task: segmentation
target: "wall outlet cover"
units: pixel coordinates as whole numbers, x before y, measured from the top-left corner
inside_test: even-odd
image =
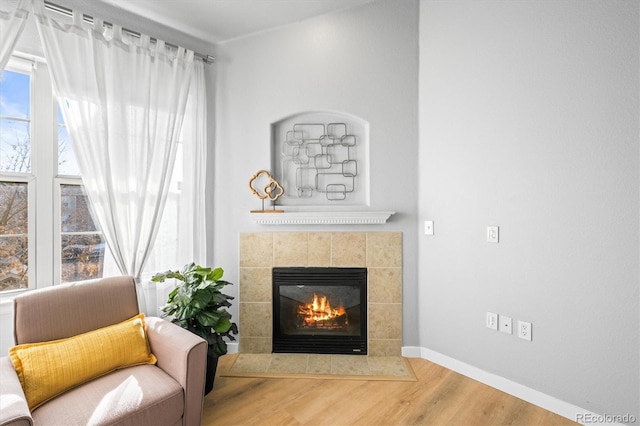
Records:
[[[531,341],[532,339],[532,324],[528,322],[522,321],[518,321],[518,337],[525,340]]]
[[[499,317],[499,330],[504,333],[511,334],[512,334],[512,319],[513,318],[501,315]]]

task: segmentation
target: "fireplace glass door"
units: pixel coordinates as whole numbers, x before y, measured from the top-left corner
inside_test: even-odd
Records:
[[[281,353],[359,354],[367,355],[367,294],[367,268],[273,268],[273,296],[274,306],[273,319],[273,352]]]

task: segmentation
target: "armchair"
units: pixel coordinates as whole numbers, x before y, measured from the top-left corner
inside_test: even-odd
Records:
[[[19,377],[9,357],[0,358],[0,425],[81,424],[137,425],[199,425],[202,419],[203,395],[207,348],[206,341],[184,329],[160,318],[146,317],[145,321],[150,350],[157,360],[155,365],[149,363],[117,369],[68,390],[30,411]],[[114,277],[61,285],[27,293],[14,298],[14,336],[16,345],[53,341],[69,338],[126,321],[139,314],[135,283],[132,277]]]

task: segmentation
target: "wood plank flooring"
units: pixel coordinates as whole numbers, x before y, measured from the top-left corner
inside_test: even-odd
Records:
[[[571,425],[576,423],[428,361],[414,358],[409,360],[418,380],[417,382],[298,379],[216,377],[214,390],[205,397],[203,426],[222,425],[226,426],[239,425],[328,425],[332,426],[347,425],[471,425],[475,426],[496,425]],[[220,358],[218,369],[228,368],[236,355],[227,355]]]

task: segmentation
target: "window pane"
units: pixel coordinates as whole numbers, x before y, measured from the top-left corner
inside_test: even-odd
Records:
[[[99,230],[94,223],[90,213],[89,204],[89,200],[84,191],[82,186],[78,185],[63,185],[61,187],[61,230],[63,233],[68,232],[95,232]]]
[[[103,273],[105,244],[100,234],[86,234],[80,235],[62,234],[62,251],[61,282],[69,282],[102,277]]]
[[[61,190],[61,282],[69,282],[102,277],[103,273],[105,244],[100,231],[93,221],[90,212],[89,200],[81,185],[63,184]]]
[[[29,173],[31,169],[31,146],[30,139],[29,122],[5,118],[0,118],[0,171],[24,173]]]
[[[26,235],[28,227],[28,189],[26,183],[12,182],[0,182],[0,235]]]
[[[30,134],[29,130],[30,106],[30,75],[5,70],[0,76],[0,171],[4,171],[26,173],[30,172]]]
[[[24,288],[28,288],[28,241],[27,237],[14,237],[0,236],[0,291],[12,290]]]
[[[67,129],[65,125],[61,114],[58,107],[58,174],[68,176],[78,176],[80,175],[75,156],[72,149]]]
[[[4,70],[0,76],[0,116],[25,119],[29,120],[30,114],[30,75]]]
[[[0,291],[24,288],[28,288],[28,240],[27,236],[28,224],[28,191],[26,183],[0,182]]]

